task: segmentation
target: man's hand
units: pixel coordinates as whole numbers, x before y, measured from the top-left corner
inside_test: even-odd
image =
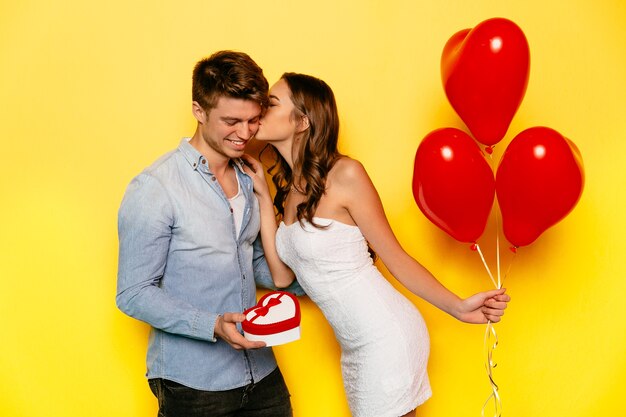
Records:
[[[258,349],[266,346],[265,342],[255,341],[250,341],[244,338],[239,332],[236,326],[236,323],[240,323],[245,319],[245,315],[241,313],[225,313],[216,320],[214,332],[216,336],[224,340],[236,350],[251,349]]]

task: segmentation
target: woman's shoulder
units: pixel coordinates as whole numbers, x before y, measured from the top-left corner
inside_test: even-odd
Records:
[[[344,185],[348,186],[356,181],[360,181],[368,178],[367,172],[361,162],[355,159],[345,156],[341,156],[334,165],[329,174],[329,180],[338,184],[339,185]]]
[[[341,156],[337,161],[333,167],[331,171],[334,175],[342,176],[348,176],[364,174],[366,173],[365,169],[362,163],[357,160],[347,156]]]

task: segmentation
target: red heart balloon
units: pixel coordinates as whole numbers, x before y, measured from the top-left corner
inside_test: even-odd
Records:
[[[576,145],[556,131],[546,127],[534,127],[525,130],[517,135],[507,147],[497,170],[496,181],[496,190],[503,220],[503,231],[508,241],[515,246],[525,246],[535,241],[543,232],[566,216],[573,208],[581,196],[584,183],[584,172],[581,155]]]
[[[483,232],[492,207],[495,193],[495,180],[491,169],[480,149],[474,141],[467,133],[455,128],[442,128],[429,133],[423,140],[417,150],[414,163],[413,192],[414,198],[418,206],[428,219],[457,240],[463,242],[475,242]]]
[[[448,100],[476,139],[481,143],[491,147],[503,138],[524,96],[528,82],[530,58],[528,43],[523,32],[515,23],[503,18],[493,18],[482,22],[472,29],[465,29],[453,35],[444,46],[441,61],[441,77]]]

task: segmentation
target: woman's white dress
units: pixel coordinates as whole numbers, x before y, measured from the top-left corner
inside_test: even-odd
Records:
[[[328,227],[320,230],[305,221],[288,225],[281,222],[275,239],[279,256],[295,273],[299,282],[309,296],[319,307],[332,327],[341,346],[341,363],[343,380],[351,412],[354,417],[396,417],[411,411],[432,396],[427,373],[427,363],[429,352],[429,339],[427,329],[422,317],[413,304],[393,287],[381,274],[372,262],[366,242],[359,228],[333,220],[315,217],[314,222]]]

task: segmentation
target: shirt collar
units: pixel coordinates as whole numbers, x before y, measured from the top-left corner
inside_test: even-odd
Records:
[[[194,147],[188,142],[192,139],[190,137],[186,137],[181,140],[178,148],[188,162],[194,170],[197,170],[201,165],[204,158],[202,154]],[[235,159],[231,159],[232,165],[236,167],[242,173],[246,175],[244,169],[244,164],[242,158],[237,158]],[[207,168],[210,172],[210,170],[207,164]]]
[[[188,142],[192,139],[189,137],[184,137],[180,142],[178,148],[188,162],[192,167],[193,169],[197,170],[200,165],[203,158],[202,154]]]

